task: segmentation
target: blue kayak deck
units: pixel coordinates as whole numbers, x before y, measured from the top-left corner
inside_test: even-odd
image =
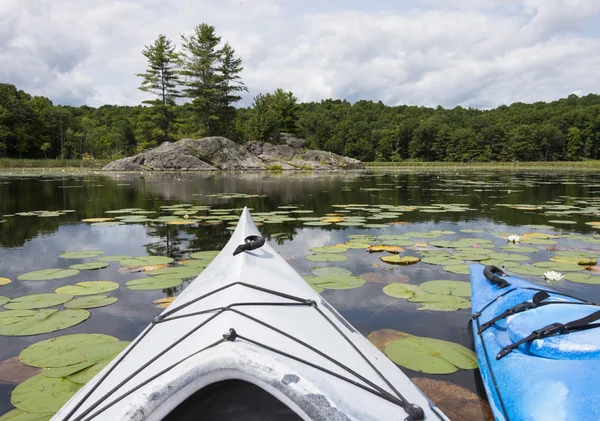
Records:
[[[586,330],[534,340],[519,346],[501,359],[495,358],[501,349],[527,336],[535,330],[556,322],[565,323],[597,312],[600,308],[515,277],[503,277],[511,285],[502,289],[488,281],[483,274],[484,267],[480,265],[471,265],[472,304],[473,314],[480,314],[473,321],[473,331],[475,347],[479,362],[482,379],[494,414],[498,421],[568,421],[600,420],[600,382],[594,375],[600,372],[600,328]],[[497,322],[479,334],[479,326],[518,304],[532,300],[533,296],[541,290],[547,291],[551,296],[544,301],[559,301],[563,303],[546,305],[509,316]]]

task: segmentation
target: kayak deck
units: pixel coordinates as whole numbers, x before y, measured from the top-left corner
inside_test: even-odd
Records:
[[[260,238],[248,211],[244,210],[237,227],[228,243],[210,265],[119,356],[73,397],[55,416],[54,420],[77,421],[102,419],[121,420],[162,420],[195,393],[213,384],[229,380],[238,380],[253,384],[276,398],[303,420],[368,420],[447,419],[401,371],[346,321],[299,276],[268,244],[233,255],[239,246],[247,243],[248,238]],[[416,414],[413,418],[407,417],[407,411]]]
[[[577,330],[563,334],[558,331],[552,334],[549,326],[557,323],[564,324],[590,315],[600,310],[596,305],[540,286],[512,276],[500,276],[508,285],[501,287],[490,282],[484,274],[484,267],[480,265],[471,265],[473,336],[483,382],[495,417],[497,421],[590,420],[597,421],[600,417],[600,385],[591,374],[600,370],[598,351],[600,344],[600,329]]]

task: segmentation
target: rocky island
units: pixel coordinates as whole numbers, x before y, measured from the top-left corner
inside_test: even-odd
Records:
[[[183,139],[176,142],[166,142],[155,148],[146,150],[137,155],[113,161],[104,167],[104,171],[178,171],[253,170],[343,170],[365,169],[364,165],[358,160],[341,156],[330,152],[306,149],[306,141],[283,133],[279,138],[280,144],[274,144],[266,142],[252,141],[243,144],[238,144],[229,139],[222,137],[208,137],[200,139]]]

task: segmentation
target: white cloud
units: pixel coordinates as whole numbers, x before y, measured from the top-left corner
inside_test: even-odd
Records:
[[[591,24],[600,25],[600,0],[424,0],[415,6],[412,2],[383,2],[378,3],[346,2],[292,4],[289,0],[197,0],[106,0],[102,2],[87,0],[60,0],[31,2],[4,0],[0,6],[0,81],[12,83],[29,92],[48,96],[57,102],[96,105],[107,103],[136,104],[146,97],[137,90],[139,79],[134,75],[144,70],[146,62],[140,51],[162,32],[179,44],[180,32],[190,32],[196,24],[206,22],[215,25],[218,34],[232,43],[246,65],[243,77],[250,91],[244,101],[246,106],[254,95],[280,87],[293,91],[301,101],[317,101],[327,97],[381,100],[388,104],[491,106],[518,101],[552,100],[576,92],[600,92],[599,70],[600,34],[592,35],[582,29]]]

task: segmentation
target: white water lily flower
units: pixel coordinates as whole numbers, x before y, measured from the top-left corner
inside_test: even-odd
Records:
[[[186,213],[184,216],[183,214],[183,219],[188,219],[189,217]]]
[[[509,235],[507,238],[508,242],[510,242],[514,243],[519,242],[521,237],[518,235]]]
[[[543,278],[548,282],[556,282],[560,281],[564,278],[563,274],[560,273],[555,271],[549,271],[544,273]]]

